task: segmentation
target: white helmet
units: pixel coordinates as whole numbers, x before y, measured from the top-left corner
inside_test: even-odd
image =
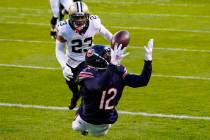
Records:
[[[74,2],[73,2],[69,9],[69,13],[70,19],[71,24],[73,25],[75,29],[80,30],[82,30],[86,25],[88,21],[89,15],[89,11],[87,6],[84,2],[78,1]]]

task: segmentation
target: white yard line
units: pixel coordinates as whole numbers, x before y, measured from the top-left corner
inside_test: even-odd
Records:
[[[205,33],[209,34],[210,32],[210,30],[197,30],[183,29],[179,29],[165,28],[157,28],[143,27],[137,27],[131,26],[133,27],[119,26],[106,26],[110,28],[120,29],[124,29],[137,30],[141,30],[156,31],[161,31],[176,32],[182,32],[197,33]]]
[[[156,74],[151,75],[154,77],[169,78],[185,79],[200,80],[206,80],[210,81],[210,78],[208,77],[204,77],[190,76],[186,76],[170,75],[166,75]],[[36,69],[51,70],[59,70],[59,68],[51,67],[38,66],[24,65],[8,64],[0,64],[0,67],[9,67],[24,68]]]
[[[31,40],[15,39],[6,39],[0,38],[0,42],[16,42],[31,43],[40,43],[51,44],[55,44],[55,42],[53,41],[45,41],[35,40]],[[154,50],[158,50],[169,51],[175,51],[190,52],[199,52],[210,53],[210,50],[206,50],[200,49],[198,50],[194,49],[178,48],[156,48],[155,46]],[[129,48],[138,49],[145,49],[141,46],[129,46]],[[110,45],[105,45],[108,46]]]
[[[55,42],[50,41],[46,41],[34,40],[30,40],[16,39],[10,39],[0,38],[0,42],[17,42],[30,43],[40,43],[53,44],[51,43],[55,44]]]
[[[153,117],[164,118],[168,118],[183,119],[200,120],[210,120],[210,117],[206,116],[205,117],[203,116],[197,116],[183,115],[167,114],[158,114],[152,113],[140,112],[136,112],[120,111],[119,109],[118,113],[121,114],[125,115],[140,116]],[[34,105],[21,104],[5,103],[0,103],[0,107],[10,107],[27,108],[41,109],[52,110],[63,110],[67,111],[69,109],[66,107],[50,106]],[[75,110],[77,110],[76,108]]]
[[[153,1],[141,2],[137,2],[123,1],[125,2],[121,1],[106,1],[102,0],[104,1],[93,0],[89,0],[89,1],[86,2],[89,3],[100,3],[109,4],[114,5],[112,4],[126,5],[130,4],[131,5],[142,5],[149,4],[163,6],[170,7],[168,6],[184,7],[196,7],[194,8],[199,7],[197,8],[202,7],[207,7],[210,5],[206,4],[195,4],[179,3],[180,4],[166,3],[170,1],[168,0],[159,0]],[[46,9],[30,8],[24,8],[8,7],[0,7],[0,10],[6,11],[8,12],[12,10],[15,11],[19,10],[28,11],[34,11],[38,13],[52,13],[50,8]]]
[[[208,77],[203,77],[189,76],[179,76],[165,75],[161,75],[157,74],[159,75],[151,75],[155,77],[160,77],[165,78],[163,77],[168,78],[172,78],[185,79],[190,79],[197,80],[195,79],[200,80],[209,80],[210,82],[210,78]]]
[[[96,12],[94,13],[99,14],[114,15],[124,15],[133,16],[137,16],[152,17],[186,17],[201,18],[210,18],[210,16],[206,15],[196,15],[180,14],[161,14],[145,13],[131,13],[115,12]]]
[[[92,14],[97,14],[101,15],[99,14],[112,15],[120,15],[135,16],[152,17],[181,17],[186,18],[184,17],[197,18],[210,18],[210,16],[208,15],[198,15],[182,14],[173,14],[151,13],[133,13],[117,12],[105,12],[97,11],[99,12],[95,11],[97,12],[92,12]],[[46,10],[45,11],[45,12],[39,9],[37,9],[37,13],[23,13],[25,12],[17,13],[21,16],[3,16],[2,14],[1,18],[5,18],[3,17],[10,18],[22,18],[28,16],[40,17],[40,14],[36,14],[39,13],[43,13],[41,12],[45,13],[50,11]],[[34,10],[36,9],[31,9]],[[47,14],[46,17],[48,16]]]
[[[108,28],[121,29],[137,30],[141,30],[156,31],[160,31],[175,32],[181,32],[196,33],[203,33],[210,34],[210,30],[202,30],[196,29],[192,30],[188,29],[180,29],[164,28],[158,28],[142,27],[136,27],[132,26],[134,27],[122,26],[107,26]],[[7,21],[1,21],[0,19],[0,23],[3,24],[13,24],[28,25],[43,26],[49,26],[49,24],[45,23],[29,22],[23,22]]]
[[[0,19],[0,23],[3,24],[16,24],[25,25],[29,25],[42,26],[49,26],[49,24],[48,23],[44,23],[30,22],[22,22],[8,21],[1,21]]]
[[[166,3],[169,1],[164,0],[166,1],[161,0],[163,1],[150,1],[140,2],[136,1],[138,2],[124,1],[101,1],[95,0],[91,0],[87,2],[98,3],[103,4],[101,3],[108,4],[112,4],[113,6],[113,4],[117,5],[115,4],[124,5],[143,5],[148,4],[164,6],[169,6],[184,7],[204,7],[209,5],[206,4],[195,4],[181,3],[177,4],[173,3]]]
[[[59,70],[59,68],[51,67],[37,66],[27,65],[23,65],[9,64],[0,64],[0,67],[10,67],[23,68],[36,69],[50,70]]]
[[[99,14],[110,15],[121,15],[134,16],[149,17],[181,17],[186,18],[184,17],[197,18],[210,18],[210,16],[206,15],[197,15],[181,14],[163,14],[159,13],[161,14],[149,13],[131,13],[115,12],[94,12],[94,14],[101,15]],[[29,16],[40,17],[40,15],[39,14],[31,13],[20,13],[20,16],[1,16],[0,18],[21,18]]]

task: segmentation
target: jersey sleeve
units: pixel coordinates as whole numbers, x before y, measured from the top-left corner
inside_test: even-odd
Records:
[[[112,37],[112,33],[106,28],[104,26],[101,22],[100,18],[96,15],[91,15],[90,17],[90,21],[91,19],[93,23],[95,27],[95,28],[98,32],[99,34],[103,35],[106,40],[110,42],[111,42]]]
[[[144,66],[144,67],[141,74],[140,75],[132,74],[126,74],[123,80],[125,86],[126,85],[131,87],[135,87],[133,88],[137,87],[146,86],[148,83],[150,79],[152,71],[152,61],[145,61]]]
[[[89,17],[90,23],[91,21],[96,31],[97,30],[99,32],[101,24],[101,22],[100,18],[96,15],[90,15]]]
[[[67,19],[66,21],[59,21],[57,25],[56,24],[56,29],[57,35],[58,35],[62,36],[65,40],[69,40],[68,39],[66,36],[66,26],[68,23]]]

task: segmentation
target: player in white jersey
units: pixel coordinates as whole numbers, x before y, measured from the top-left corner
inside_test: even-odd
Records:
[[[65,14],[68,14],[68,12],[70,5],[74,2],[71,0],[50,0],[50,4],[53,15],[50,21],[51,28],[51,32],[50,33],[51,37],[55,39],[56,37],[56,33],[55,29],[57,22],[63,20]]]
[[[76,80],[76,78],[80,71],[84,68],[85,64],[85,52],[91,47],[92,47],[93,42],[93,38],[96,34],[100,34],[104,36],[107,41],[111,42],[112,35],[102,24],[98,16],[92,15],[90,15],[88,9],[87,5],[83,2],[78,1],[73,3],[70,7],[69,12],[70,18],[64,21],[59,22],[56,29],[57,29],[56,48],[56,57],[62,68],[64,77],[65,77],[67,83],[73,94],[73,96],[69,105],[69,109],[73,109],[76,105],[77,101],[78,100],[80,96],[78,94],[78,84]],[[64,49],[66,46],[66,53],[64,53]]]

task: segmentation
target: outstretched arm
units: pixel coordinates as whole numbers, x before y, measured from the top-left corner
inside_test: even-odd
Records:
[[[101,25],[99,33],[104,36],[104,37],[107,41],[111,42],[112,37],[112,33],[102,25]]]
[[[133,74],[129,74],[125,76],[124,81],[125,85],[127,85],[131,87],[137,87],[146,86],[148,83],[150,79],[152,71],[152,61],[145,61],[144,66],[144,67],[141,74],[139,75]]]
[[[62,68],[63,67],[64,67],[66,63],[65,52],[64,54],[65,45],[65,41],[62,36],[58,35],[56,41],[56,48],[55,46],[56,57],[58,61]]]
[[[146,86],[148,83],[150,79],[152,71],[152,57],[153,41],[154,43],[153,39],[150,39],[147,46],[143,47],[145,48],[145,60],[144,67],[141,74],[139,75],[133,74],[129,74],[125,76],[124,80],[124,84],[129,86],[132,87],[137,87]]]

